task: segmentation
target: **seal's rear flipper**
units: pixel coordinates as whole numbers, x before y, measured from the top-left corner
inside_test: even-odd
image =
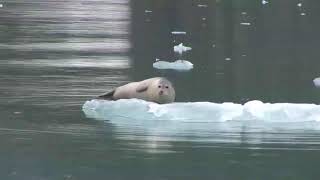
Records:
[[[106,93],[101,95],[97,96],[97,99],[104,99],[109,100],[113,100],[113,95],[115,91],[114,89],[113,91],[109,92]]]

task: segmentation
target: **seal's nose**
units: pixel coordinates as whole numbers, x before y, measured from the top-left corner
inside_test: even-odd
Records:
[[[162,95],[164,93],[163,90],[160,90],[159,93],[159,95]]]

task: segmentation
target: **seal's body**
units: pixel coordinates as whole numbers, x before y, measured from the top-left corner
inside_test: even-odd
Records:
[[[171,82],[165,78],[161,77],[156,77],[137,82],[132,82],[122,86],[118,87],[114,90],[108,93],[98,96],[99,98],[106,99],[114,100],[123,99],[128,99],[132,98],[143,99],[143,100],[155,102],[160,104],[169,103],[173,102],[175,99],[175,91]]]

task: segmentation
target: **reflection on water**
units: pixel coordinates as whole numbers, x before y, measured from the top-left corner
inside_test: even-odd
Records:
[[[243,106],[238,104],[227,103],[221,104],[217,104],[205,102],[189,103],[176,103],[164,105],[160,105],[139,100],[120,100],[113,102],[102,100],[94,100],[85,102],[83,109],[86,116],[98,120],[108,120],[115,125],[114,131],[119,134],[116,138],[139,141],[140,143],[131,145],[138,149],[152,153],[167,153],[167,151],[174,152],[174,148],[171,144],[175,142],[188,142],[205,144],[208,147],[214,146],[216,148],[226,147],[238,149],[244,149],[309,150],[318,150],[320,125],[318,121],[319,106],[308,104],[263,104],[260,102],[249,102]]]
[[[1,72],[3,84],[0,88],[8,95],[0,98],[5,101],[24,102],[36,105],[47,105],[51,107],[74,105],[79,105],[86,97],[93,96],[108,89],[107,85],[117,83],[125,80],[126,78],[123,72],[130,67],[128,52],[130,45],[128,38],[129,32],[130,11],[129,10],[128,1],[120,1],[116,4],[111,1],[96,1],[92,2],[76,1],[41,1],[37,2],[31,1],[11,1],[3,3],[6,5],[1,10],[1,28],[2,34],[0,46],[2,58],[1,59]]]
[[[318,12],[319,1],[255,1],[220,1],[166,0],[156,1],[130,0],[5,0],[0,2],[0,143],[0,179],[32,179],[36,180],[75,179],[217,179],[318,179],[318,169],[314,166],[319,160],[319,122],[296,123],[276,122],[258,123],[254,121],[216,122],[193,122],[149,121],[150,119],[127,119],[123,121],[108,120],[102,121],[86,118],[81,109],[84,102],[121,84],[154,76],[166,76],[175,83],[178,101],[246,102],[253,99],[277,102],[319,103],[319,91],[313,87],[312,80],[318,76],[319,55],[317,47],[319,36]],[[178,59],[185,59],[194,64],[194,68],[187,72],[154,69],[152,65],[156,59],[173,62]],[[173,48],[181,43],[193,49],[181,54],[175,53]]]

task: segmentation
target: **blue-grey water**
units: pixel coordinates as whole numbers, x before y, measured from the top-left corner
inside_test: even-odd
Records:
[[[278,122],[276,118],[271,122],[242,121],[224,122],[193,122],[149,121],[145,119],[128,119],[119,122],[111,119],[103,121],[86,117],[82,109],[83,104],[97,95],[108,91],[121,84],[154,76],[165,76],[175,84],[178,102],[192,102],[207,101],[219,103],[226,102],[243,103],[256,99],[266,102],[311,103],[319,104],[320,90],[314,87],[312,80],[319,76],[320,56],[318,46],[320,38],[319,12],[320,0],[264,0],[245,0],[241,1],[231,0],[96,0],[1,0],[0,8],[0,179],[11,180],[42,180],[133,179],[137,180],[194,179],[242,180],[271,179],[287,180],[319,179],[320,174],[317,166],[320,160],[320,127],[318,121]],[[168,61],[185,59],[194,63],[194,69],[188,72],[179,72],[171,70],[155,70],[152,65],[156,58]],[[191,51],[180,55],[173,53],[173,46],[181,43],[192,47]],[[185,31],[185,35],[173,35],[171,31]]]

